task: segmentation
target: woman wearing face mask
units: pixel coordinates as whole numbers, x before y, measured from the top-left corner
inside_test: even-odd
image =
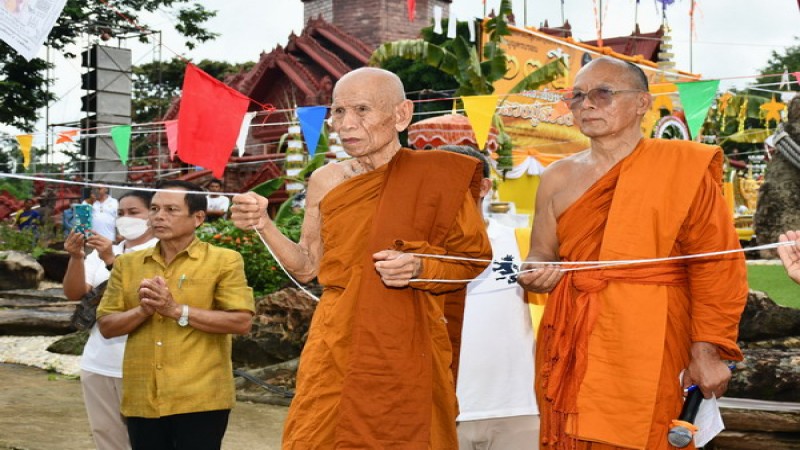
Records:
[[[85,239],[83,234],[70,232],[63,247],[71,255],[63,282],[65,296],[71,300],[78,300],[92,289],[108,279],[116,255],[153,247],[157,241],[148,223],[148,217],[152,193],[141,191],[130,191],[119,199],[116,227],[123,240],[115,245],[108,239],[96,233]],[[128,450],[130,447],[126,424],[120,413],[120,404],[122,396],[122,363],[127,336],[106,339],[100,333],[96,324],[92,328],[81,359],[81,381],[85,403],[95,445],[100,450]],[[85,256],[84,245],[95,250]]]

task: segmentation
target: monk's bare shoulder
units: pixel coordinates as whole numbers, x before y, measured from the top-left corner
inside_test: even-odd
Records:
[[[344,161],[339,161],[327,164],[313,172],[309,179],[308,188],[307,200],[316,204],[320,201],[332,190],[340,184],[347,180],[364,172],[354,160],[348,160]]]
[[[541,176],[541,187],[547,189],[552,189],[557,191],[572,180],[576,172],[585,164],[590,151],[591,150],[587,149],[556,161],[549,165],[544,171]]]

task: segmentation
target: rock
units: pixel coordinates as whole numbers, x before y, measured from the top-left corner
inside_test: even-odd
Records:
[[[298,357],[305,341],[312,315],[316,307],[316,302],[298,289],[292,288],[287,288],[256,300],[256,311],[251,332],[246,336],[235,336],[233,342],[233,362],[241,366],[256,367],[263,367]]]
[[[781,401],[800,402],[800,342],[800,338],[792,337],[780,340],[759,342],[754,345],[746,343],[741,343],[745,361],[737,363],[725,396],[755,399]]]
[[[53,251],[42,254],[37,260],[43,268],[47,279],[58,282],[62,282],[65,274],[70,257],[68,252],[61,251]]]
[[[82,355],[84,347],[89,337],[89,330],[83,330],[65,336],[47,347],[47,351],[54,353],[69,355]]]
[[[782,433],[746,432],[725,430],[704,447],[705,450],[797,450],[800,446],[800,438],[797,433]]]
[[[750,290],[739,328],[739,340],[749,342],[791,336],[800,336],[800,309],[785,307],[778,305],[763,292]]]
[[[296,375],[299,359],[288,361],[259,369],[245,371],[240,369],[235,370],[235,383],[237,391],[237,400],[242,401],[288,406],[294,394]]]
[[[31,336],[41,336],[62,335],[74,332],[71,322],[72,310],[70,309],[59,308],[55,311],[49,311],[42,309],[24,309],[0,310],[0,335]]]
[[[34,289],[38,287],[39,283],[44,277],[44,271],[41,265],[31,256],[25,253],[16,251],[0,251],[0,290],[21,289]]]

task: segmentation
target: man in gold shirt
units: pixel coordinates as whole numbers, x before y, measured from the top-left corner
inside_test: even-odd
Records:
[[[120,256],[116,259],[105,294],[97,310],[99,329],[106,338],[129,334],[123,365],[123,397],[121,411],[128,421],[128,430],[133,450],[186,449],[196,450],[219,449],[227,426],[229,412],[235,401],[231,356],[231,334],[249,333],[254,307],[253,294],[246,281],[242,257],[237,252],[212,246],[196,239],[194,231],[205,220],[206,198],[204,194],[190,194],[186,191],[202,192],[198,186],[184,181],[167,181],[153,197],[150,212],[150,222],[159,243],[153,248]]]

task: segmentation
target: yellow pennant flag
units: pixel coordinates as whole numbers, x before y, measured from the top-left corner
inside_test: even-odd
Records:
[[[469,120],[475,134],[477,143],[480,149],[484,149],[486,145],[494,114],[497,106],[498,96],[494,95],[485,95],[481,96],[476,96],[462,97],[466,114]]]
[[[27,134],[25,135],[17,135],[16,138],[20,146],[20,149],[23,155],[23,164],[26,169],[30,166],[30,157],[31,149],[32,145],[33,135]]]

